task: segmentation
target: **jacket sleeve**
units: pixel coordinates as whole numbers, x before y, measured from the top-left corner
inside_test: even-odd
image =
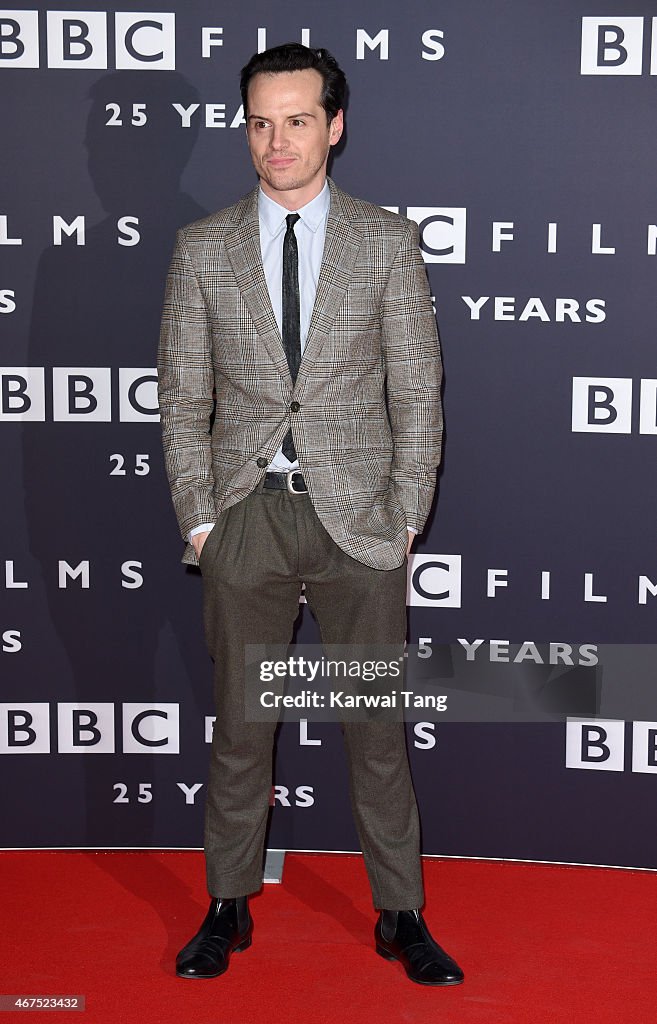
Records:
[[[391,482],[405,513],[408,527],[421,533],[429,513],[436,485],[436,474],[441,458],[443,427],[441,396],[442,365],[439,340],[424,263],[420,250],[417,224],[410,221],[394,259],[383,297],[382,312],[382,335],[385,364],[388,412],[393,436],[394,450],[391,472]]]
[[[165,464],[175,510],[182,536],[186,541],[190,530],[201,524],[215,521],[216,515],[212,493],[213,483],[210,434],[214,383],[211,344],[211,328],[207,310],[189,254],[183,230],[177,234],[166,283],[158,353],[158,393]]]

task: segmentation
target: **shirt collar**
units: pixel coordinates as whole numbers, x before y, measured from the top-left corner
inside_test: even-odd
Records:
[[[260,224],[273,239],[284,229],[286,222],[286,218],[291,211],[281,206],[264,193],[260,187],[258,197],[258,209]],[[297,210],[303,224],[315,233],[325,220],[330,206],[330,189],[326,180],[323,189],[313,200]]]

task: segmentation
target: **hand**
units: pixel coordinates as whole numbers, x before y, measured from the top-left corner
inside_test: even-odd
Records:
[[[210,531],[205,531],[194,535],[191,539],[191,542],[194,548],[197,558],[199,558],[203,547],[209,535]]]
[[[412,545],[416,535],[415,533],[409,530],[408,533],[408,541],[406,555],[408,556],[410,553]]]

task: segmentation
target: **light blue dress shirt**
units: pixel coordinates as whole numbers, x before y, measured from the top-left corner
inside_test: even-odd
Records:
[[[302,354],[306,343],[322,261],[330,202],[330,194],[327,181],[323,189],[313,200],[298,210],[300,220],[296,222],[294,229],[297,242],[300,303],[300,337]],[[281,206],[260,190],[258,200],[260,239],[263,267],[274,314],[279,330],[282,335],[282,258],[283,242],[286,230],[286,219],[291,211]],[[282,472],[299,468],[298,461],[290,462],[279,448],[267,470]]]

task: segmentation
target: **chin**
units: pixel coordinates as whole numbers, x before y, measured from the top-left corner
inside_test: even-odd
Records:
[[[291,177],[286,179],[284,176],[279,176],[273,179],[271,178],[266,179],[271,187],[279,191],[291,191],[305,186],[306,182]]]

